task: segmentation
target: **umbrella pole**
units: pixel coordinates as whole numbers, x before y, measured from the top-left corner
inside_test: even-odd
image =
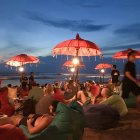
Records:
[[[103,74],[103,85],[104,83],[104,72]]]
[[[76,67],[76,74],[75,78],[76,86],[76,92],[77,90],[76,95],[76,99],[77,101],[78,88],[78,75],[79,71],[78,68],[78,64]],[[76,48],[76,56],[78,59],[78,56],[79,48]]]

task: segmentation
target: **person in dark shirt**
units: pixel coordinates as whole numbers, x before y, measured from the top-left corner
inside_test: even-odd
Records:
[[[123,91],[122,96],[124,98],[128,98],[129,96],[130,91],[132,93],[136,96],[140,95],[140,83],[136,78],[136,74],[135,61],[136,57],[135,59],[135,54],[136,52],[134,51],[132,51],[128,53],[128,61],[125,65],[124,72],[124,77],[123,81],[122,90]]]
[[[34,72],[32,72],[30,73],[29,82],[29,89],[31,89],[33,84],[35,83],[34,76]]]
[[[25,73],[22,73],[20,79],[21,86],[23,90],[27,90],[26,89],[28,83],[28,79],[25,75]]]
[[[116,65],[113,65],[111,75],[112,79],[112,83],[113,83],[117,84],[119,81],[120,72],[118,71]]]

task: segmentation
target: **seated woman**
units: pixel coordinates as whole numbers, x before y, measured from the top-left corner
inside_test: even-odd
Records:
[[[100,93],[101,88],[100,87],[99,85],[94,82],[90,82],[90,86],[91,98],[92,104],[95,104],[95,100],[96,100]]]
[[[47,84],[46,87],[45,92],[44,90],[45,95],[50,95],[54,94],[54,92],[53,88],[51,84]]]
[[[83,106],[83,105],[87,105],[91,103],[92,104],[94,104],[95,98],[96,97],[91,96],[93,97],[86,97],[84,91],[86,90],[82,89],[81,88],[79,84],[78,87],[75,86],[73,80],[71,80],[70,79],[69,84],[68,83],[65,87],[64,97],[64,101],[67,102],[65,103],[70,102],[76,99],[77,98],[78,99],[78,103]]]
[[[128,110],[124,101],[122,97],[117,94],[113,94],[113,90],[112,92],[111,88],[107,87],[105,88],[103,88],[101,92],[101,94],[103,98],[101,102],[100,103],[100,104],[104,104],[109,105],[117,109],[120,114],[120,116],[123,116],[127,114],[128,112]]]
[[[30,134],[35,134],[40,132],[48,126],[52,121],[55,115],[55,112],[57,107],[58,101],[54,101],[52,104],[52,106],[51,104],[49,108],[50,110],[50,114],[52,115],[47,114],[41,115],[34,114],[34,115],[32,114],[27,117],[19,116],[14,116],[8,119],[11,120],[12,123],[17,126],[23,125],[27,126]],[[7,121],[8,124],[10,122],[8,121]],[[5,123],[6,125],[6,121]]]

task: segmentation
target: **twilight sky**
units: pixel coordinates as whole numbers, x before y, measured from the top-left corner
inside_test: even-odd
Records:
[[[77,32],[79,33],[82,38],[92,41],[98,44],[101,49],[102,49],[105,56],[111,56],[114,52],[122,50],[127,48],[140,49],[140,0],[0,0],[0,57],[4,59],[17,54],[24,53],[30,54],[38,56],[46,56],[50,54],[53,47],[57,44],[64,40],[74,38]]]

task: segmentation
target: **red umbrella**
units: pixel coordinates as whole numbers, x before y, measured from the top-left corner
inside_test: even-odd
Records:
[[[66,55],[81,56],[94,56],[101,55],[101,51],[98,46],[94,43],[87,40],[81,39],[79,35],[80,34],[77,34],[75,39],[67,40],[63,42],[60,43],[54,47],[52,51],[53,55]]]
[[[112,57],[115,59],[127,59],[127,56],[130,51],[135,51],[136,52],[135,56],[137,57],[135,58],[140,58],[140,51],[132,50],[134,49],[129,48],[129,49],[115,53],[116,54]]]
[[[65,67],[74,67],[74,65],[72,61],[67,61],[62,65]],[[80,61],[79,67],[84,67],[85,65],[81,62]]]
[[[95,68],[96,69],[100,69],[98,70],[103,69],[107,69],[112,67],[112,65],[110,64],[104,63],[100,63],[102,64],[98,64]]]
[[[81,38],[80,38],[79,34],[77,34],[75,39],[67,40],[63,42],[60,43],[54,47],[52,51],[53,55],[70,55],[78,57],[79,56],[94,56],[101,55],[101,51],[98,46],[94,43],[87,40],[85,40]],[[76,86],[78,83],[78,64],[76,67],[76,76],[75,80],[76,82]],[[77,98],[77,95],[76,96]]]
[[[18,66],[16,65],[21,66],[28,63],[38,63],[39,61],[40,60],[36,57],[27,55],[28,54],[21,54],[10,58],[6,63],[7,64],[13,66]]]

